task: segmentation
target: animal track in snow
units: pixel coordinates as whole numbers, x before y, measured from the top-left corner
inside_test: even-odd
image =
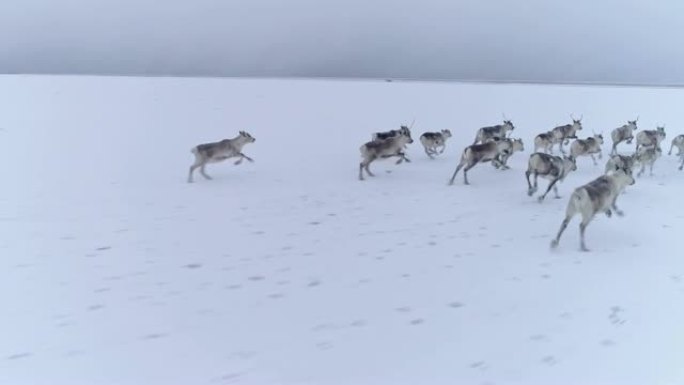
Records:
[[[614,306],[610,308],[610,313],[608,317],[610,322],[614,325],[621,325],[625,323],[627,321],[620,317],[620,314],[624,312],[624,309],[623,309],[618,306]]]

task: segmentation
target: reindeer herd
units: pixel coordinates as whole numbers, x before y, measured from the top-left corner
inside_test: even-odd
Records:
[[[635,183],[634,170],[640,166],[637,177],[641,176],[648,166],[651,176],[654,164],[662,154],[661,144],[666,136],[664,125],[652,130],[643,130],[637,133],[635,151],[629,155],[619,154],[617,149],[621,143],[631,144],[635,139],[638,118],[611,131],[612,147],[602,175],[574,190],[567,205],[566,215],[556,236],[551,243],[552,248],[557,247],[562,234],[573,217],[579,213],[582,217],[580,225],[580,249],[588,252],[583,235],[588,224],[597,214],[605,213],[609,218],[614,213],[620,217],[624,213],[616,207],[616,200],[626,187]],[[530,197],[538,191],[538,177],[549,180],[547,189],[536,199],[541,203],[553,188],[555,198],[560,198],[557,185],[577,168],[577,158],[590,157],[594,165],[598,164],[596,158],[602,159],[603,135],[597,134],[581,139],[576,134],[582,130],[582,117],[576,119],[571,116],[572,123],[555,127],[549,131],[537,135],[534,139],[534,152],[529,156],[528,165],[525,175],[528,186],[527,192]],[[524,151],[523,140],[509,135],[515,128],[512,122],[504,117],[503,124],[478,128],[474,142],[463,150],[458,164],[448,184],[452,186],[459,171],[463,170],[464,184],[469,184],[467,172],[479,163],[490,163],[498,169],[510,169],[506,162],[514,153]],[[405,152],[408,145],[413,143],[410,127],[402,125],[398,130],[373,133],[370,140],[359,147],[362,160],[359,165],[358,180],[364,180],[364,173],[372,177],[370,166],[374,161],[398,157],[396,164],[410,161]],[[246,144],[255,142],[255,138],[241,130],[235,138],[200,144],[192,148],[195,159],[189,170],[187,182],[192,184],[194,171],[199,168],[200,175],[209,180],[213,179],[204,171],[207,164],[221,162],[230,158],[239,158],[234,162],[237,166],[245,159],[252,162],[241,150]],[[425,132],[419,138],[427,157],[432,158],[445,152],[446,142],[453,135],[449,129],[436,132]],[[677,147],[677,155],[680,159],[679,170],[684,169],[684,134],[673,138],[668,155]],[[554,149],[557,145],[560,155],[554,155]],[[569,145],[569,155],[563,148]]]

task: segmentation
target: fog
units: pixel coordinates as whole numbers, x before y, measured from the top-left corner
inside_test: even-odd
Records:
[[[684,49],[677,38],[684,35],[684,2],[673,0],[636,1],[632,0],[519,1],[499,0],[200,0],[3,0],[0,4],[0,73],[118,74],[123,75],[363,77],[513,81],[666,84],[684,84]]]

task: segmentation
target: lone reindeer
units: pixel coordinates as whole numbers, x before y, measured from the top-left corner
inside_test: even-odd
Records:
[[[245,131],[239,131],[239,135],[231,139],[224,139],[220,141],[201,144],[193,147],[191,151],[195,157],[194,163],[190,166],[187,183],[193,183],[193,172],[198,168],[201,175],[208,180],[212,179],[205,171],[206,165],[210,163],[218,163],[233,157],[240,157],[234,164],[239,165],[244,159],[253,162],[251,158],[242,153],[242,149],[245,144],[255,142],[255,138]]]

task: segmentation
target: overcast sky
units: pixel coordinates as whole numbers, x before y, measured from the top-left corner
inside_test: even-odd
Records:
[[[678,0],[260,0],[0,0],[0,73],[77,73],[226,76],[295,76],[386,77],[445,79],[684,84],[684,1]]]

